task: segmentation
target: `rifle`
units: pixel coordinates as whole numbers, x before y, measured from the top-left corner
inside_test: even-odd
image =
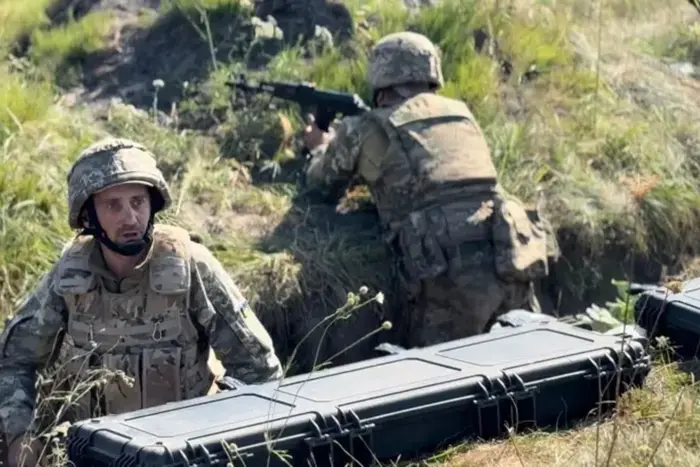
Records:
[[[240,74],[238,79],[228,81],[224,84],[230,87],[253,93],[267,93],[279,98],[297,103],[303,107],[316,107],[315,124],[320,129],[327,132],[330,124],[338,113],[348,116],[361,114],[370,109],[357,94],[347,93],[317,89],[312,83],[297,83],[281,81],[261,81],[256,84],[250,84],[245,74]]]

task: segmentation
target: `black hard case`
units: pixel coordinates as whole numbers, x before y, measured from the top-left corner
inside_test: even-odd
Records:
[[[560,427],[588,415],[594,409],[608,409],[618,387],[623,392],[630,384],[641,385],[651,366],[643,342],[595,333],[556,322],[503,329],[486,334],[285,379],[282,383],[268,383],[121,415],[80,422],[70,428],[68,439],[69,458],[77,466],[224,466],[228,464],[251,466],[282,465],[367,465],[400,457],[404,459],[444,447],[458,440],[493,437],[504,433],[507,427],[555,425]],[[225,452],[224,441],[233,447]]]
[[[699,354],[700,346],[700,277],[684,283],[681,290],[675,293],[668,288],[660,287],[642,292],[636,301],[634,310],[637,323],[647,331],[649,339],[659,336],[667,336],[672,346],[674,346],[678,355],[683,358],[693,358]]]

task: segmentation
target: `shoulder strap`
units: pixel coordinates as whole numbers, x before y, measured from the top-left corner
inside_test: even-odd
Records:
[[[86,293],[91,289],[94,284],[95,278],[94,273],[90,268],[89,261],[94,245],[94,238],[86,236],[79,236],[67,244],[64,248],[58,264],[56,280],[54,284],[55,291],[61,295]]]
[[[188,291],[191,285],[190,254],[189,247],[190,237],[188,231],[175,226],[157,224],[154,228],[154,241],[152,255],[149,267],[150,288],[156,293],[165,295],[174,294],[180,294]]]
[[[415,96],[407,100],[395,108],[389,117],[389,120],[394,126],[399,127],[409,124],[425,120],[430,120],[441,118],[465,119],[473,122],[474,118],[470,110],[462,101],[451,99],[431,93],[424,93]]]

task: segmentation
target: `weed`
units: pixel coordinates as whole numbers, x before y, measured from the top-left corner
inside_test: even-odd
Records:
[[[65,61],[72,61],[104,48],[107,42],[107,37],[111,27],[111,12],[98,11],[89,13],[78,20],[72,20],[59,27],[45,30],[39,29],[35,30],[31,37],[31,46],[29,54],[32,59],[45,65],[49,62],[58,63]]]
[[[40,27],[48,24],[49,20],[45,12],[46,8],[51,5],[52,0],[37,0],[17,1],[3,0],[0,4],[0,50],[6,51],[24,34],[26,34]]]
[[[439,7],[408,12],[397,1],[348,1],[356,22],[356,39],[332,50],[313,50],[302,45],[287,48],[254,70],[248,69],[259,49],[230,32],[250,19],[251,10],[244,2],[221,0],[172,0],[158,14],[169,15],[196,32],[206,51],[197,59],[208,72],[203,80],[189,83],[171,124],[124,104],[113,103],[103,115],[93,109],[67,109],[54,103],[63,63],[103,49],[112,23],[106,13],[94,13],[60,27],[47,28],[46,0],[0,1],[0,49],[9,50],[23,35],[29,37],[29,56],[39,73],[17,68],[16,60],[0,66],[0,315],[9,316],[73,234],[66,223],[65,174],[80,149],[106,134],[139,140],[153,150],[172,188],[174,205],[160,218],[198,232],[235,278],[275,338],[283,357],[297,356],[288,371],[312,370],[332,356],[335,364],[359,358],[373,343],[376,331],[403,299],[392,293],[390,259],[378,229],[376,213],[355,207],[343,215],[332,206],[307,205],[296,199],[294,186],[254,186],[251,174],[265,167],[283,167],[288,153],[266,145],[278,129],[279,115],[287,116],[298,136],[307,109],[265,98],[230,105],[231,93],[224,83],[229,74],[245,71],[261,77],[313,81],[320,87],[358,93],[368,101],[369,89],[364,80],[369,47],[387,33],[408,28],[428,35],[442,50],[446,95],[465,100],[473,110],[489,142],[504,187],[530,203],[541,202],[563,245],[564,273],[556,275],[560,288],[584,300],[613,275],[629,280],[628,259],[640,255],[676,270],[698,255],[700,188],[700,101],[697,83],[681,77],[664,63],[670,59],[697,62],[698,28],[687,24],[691,8],[665,2],[614,0],[593,3],[574,0],[540,1],[443,1]],[[455,448],[434,461],[465,465],[494,463],[591,464],[610,454],[612,464],[648,463],[692,465],[697,455],[697,388],[673,364],[658,365],[648,387],[623,398],[618,422],[564,433],[515,435],[503,443],[485,443]],[[337,319],[348,292],[364,285],[386,293],[387,301]],[[613,293],[602,298],[618,318],[629,318],[629,300]],[[234,47],[217,41],[221,36],[237,44],[226,61],[223,52]],[[170,85],[174,78],[165,74],[148,78]],[[368,198],[366,194],[344,200],[349,205]],[[140,21],[140,27],[156,27],[159,21]],[[232,25],[215,21],[223,14]]]

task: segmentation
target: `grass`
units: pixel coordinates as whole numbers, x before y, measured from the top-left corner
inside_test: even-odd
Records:
[[[15,40],[19,39],[23,34],[27,34],[36,29],[47,24],[49,20],[44,10],[51,5],[52,0],[30,0],[21,2],[17,2],[10,0],[3,0],[0,4],[0,46],[7,48],[11,46]]]
[[[10,51],[19,39],[29,41],[25,58],[7,58],[0,65],[0,315],[7,318],[72,235],[66,224],[65,175],[79,149],[107,134],[137,139],[152,148],[172,186],[174,205],[162,218],[196,232],[223,262],[254,305],[286,360],[301,342],[290,372],[311,368],[322,340],[321,361],[360,341],[333,363],[361,359],[383,334],[360,340],[382,327],[402,298],[393,295],[389,260],[366,196],[360,188],[342,202],[351,209],[346,215],[296,199],[291,174],[298,166],[299,137],[305,109],[262,97],[230,105],[226,77],[244,70],[257,77],[313,81],[320,87],[369,95],[364,79],[368,47],[384,34],[406,28],[426,33],[442,50],[446,83],[443,94],[465,100],[474,111],[488,138],[503,186],[529,203],[542,201],[561,242],[564,257],[555,274],[558,288],[584,301],[613,278],[628,279],[632,257],[665,264],[671,272],[682,270],[696,256],[700,227],[700,85],[690,77],[679,76],[666,64],[684,60],[699,65],[700,36],[695,9],[681,2],[626,1],[584,2],[579,0],[445,1],[439,7],[413,12],[404,11],[396,0],[346,2],[356,22],[355,38],[328,50],[293,45],[253,65],[252,57],[267,48],[243,43],[226,61],[214,37],[235,37],[234,31],[215,28],[244,28],[252,9],[231,0],[180,0],[167,3],[158,14],[193,28],[210,54],[201,60],[205,76],[191,81],[176,104],[173,122],[165,126],[149,111],[114,102],[104,111],[60,104],[61,86],[84,58],[110,47],[115,24],[110,12],[97,10],[52,28],[44,11],[49,1],[1,1],[0,6],[0,50]],[[700,452],[697,446],[697,384],[671,362],[659,362],[646,388],[632,392],[622,403],[617,421],[555,434],[514,435],[506,441],[458,447],[436,457],[432,462],[453,465],[492,464],[590,465],[612,452],[611,465],[660,464],[695,465]],[[328,330],[304,336],[346,302],[347,292],[363,286],[387,296],[385,304],[374,303]],[[618,301],[607,305],[619,317],[625,317],[625,306]],[[218,14],[242,20],[224,27]],[[145,29],[158,23],[151,20],[138,23]]]
[[[71,19],[67,24],[46,30],[38,29],[34,30],[31,37],[31,44],[30,57],[35,61],[45,64],[54,60],[59,62],[75,60],[90,53],[106,48],[107,36],[110,31],[112,14],[108,12],[97,11],[88,13],[78,21]]]
[[[647,380],[645,388],[632,390],[621,398],[615,423],[594,424],[575,430],[557,433],[539,433],[509,436],[506,440],[499,442],[460,446],[432,458],[434,465],[457,465],[461,466],[494,465],[504,466],[527,465],[573,466],[596,465],[626,466],[637,465],[669,465],[688,466],[697,465],[698,436],[697,431],[700,415],[698,411],[698,388],[692,373],[676,364],[664,363],[660,360]]]

